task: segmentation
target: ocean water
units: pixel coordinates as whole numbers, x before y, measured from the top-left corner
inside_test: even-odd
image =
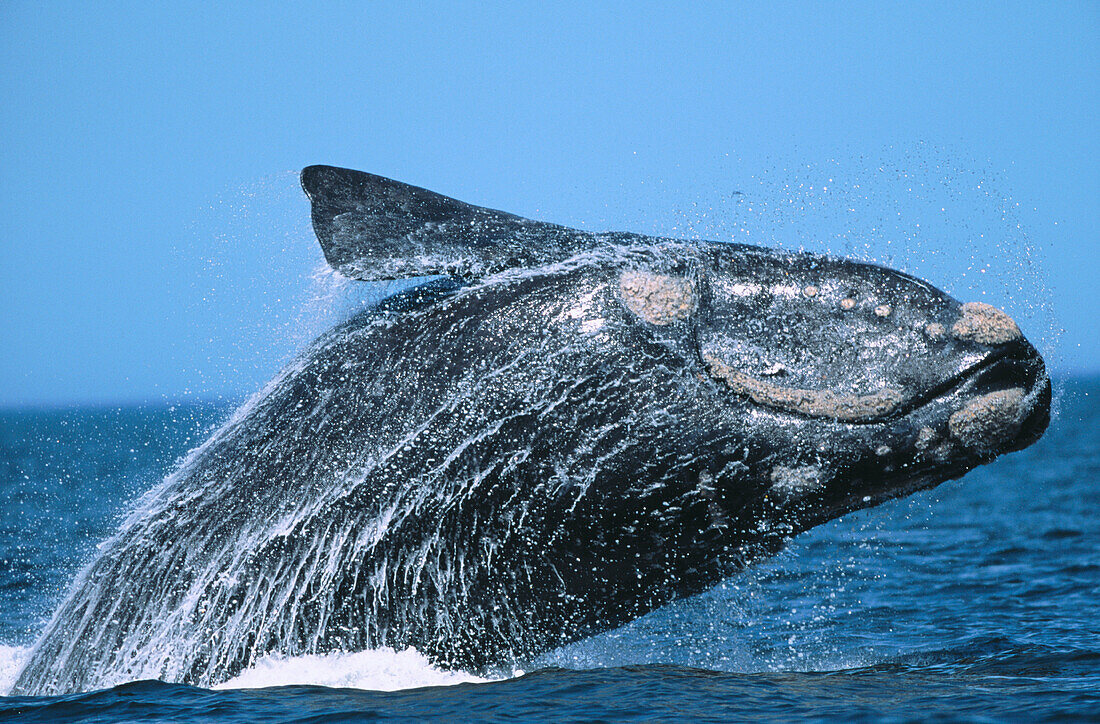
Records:
[[[75,573],[91,558],[131,503],[233,411],[218,404],[0,411],[0,721],[372,721],[376,720],[577,721],[884,719],[891,720],[1100,720],[1100,378],[1060,381],[1060,409],[1043,441],[926,493],[844,517],[795,538],[784,552],[701,595],[677,602],[619,629],[542,656],[495,680],[435,668],[416,651],[380,650],[289,659],[271,656],[215,690],[147,681],[62,697],[5,697],[30,646]]]

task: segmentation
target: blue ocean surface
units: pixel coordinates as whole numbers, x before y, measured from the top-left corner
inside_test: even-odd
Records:
[[[425,720],[486,721],[971,720],[975,721],[1100,719],[1100,379],[1060,381],[1060,408],[1042,441],[937,489],[838,519],[794,539],[785,551],[701,595],[673,603],[625,627],[541,656],[519,669],[488,678],[437,669],[415,651],[381,650],[289,659],[269,657],[216,691],[146,680],[104,690],[57,697],[0,697],[0,720],[221,722]],[[0,411],[0,695],[8,691],[29,648],[74,577],[137,499],[233,412],[228,405],[191,403],[138,407]]]

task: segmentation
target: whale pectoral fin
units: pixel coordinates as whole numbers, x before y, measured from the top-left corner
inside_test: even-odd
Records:
[[[302,169],[301,183],[311,202],[313,226],[329,265],[346,276],[362,280],[381,280],[445,274],[466,281],[510,268],[537,266],[560,260],[597,245],[596,235],[469,204],[440,194],[372,174],[330,166],[316,165]]]

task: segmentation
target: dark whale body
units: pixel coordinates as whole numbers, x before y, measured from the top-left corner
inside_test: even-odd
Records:
[[[144,499],[77,581],[39,640],[12,693],[49,694],[104,687],[140,677],[209,686],[224,681],[268,653],[297,654],[413,646],[444,666],[484,669],[519,660],[636,618],[675,598],[704,590],[801,531],[848,512],[942,482],[1040,437],[1049,420],[1050,384],[1041,359],[1007,315],[986,305],[962,305],[923,282],[881,267],[808,254],[787,254],[752,247],[575,231],[469,205],[379,177],[325,166],[302,172],[317,232],[330,265],[359,280],[445,274],[362,313],[324,334]]]

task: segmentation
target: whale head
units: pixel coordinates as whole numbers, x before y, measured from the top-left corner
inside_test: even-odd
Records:
[[[640,601],[654,589],[690,594],[783,546],[792,535],[851,512],[937,485],[1036,441],[1050,422],[1051,384],[1041,357],[1008,314],[985,303],[962,303],[922,280],[881,266],[825,256],[719,243],[651,240],[648,247],[631,237],[606,262],[610,297],[597,321],[616,331],[617,365],[628,369],[632,387],[661,391],[644,396],[651,412],[630,423],[631,434],[644,440],[635,461],[605,476],[604,494],[568,532],[582,542],[572,552],[609,579],[606,596],[636,587]],[[577,285],[577,298],[590,287]]]
[[[969,469],[1037,441],[1049,422],[1051,384],[1042,359],[1007,313],[981,302],[961,303],[924,281],[881,266],[810,254],[787,254],[765,249],[712,244],[703,250],[691,281],[694,308],[689,323],[694,352],[710,380],[722,390],[729,415],[745,426],[747,437],[772,453],[756,461],[763,496],[800,528],[962,475]]]

